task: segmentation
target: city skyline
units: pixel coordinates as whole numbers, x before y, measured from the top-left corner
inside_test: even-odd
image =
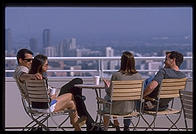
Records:
[[[192,7],[145,7],[147,8],[121,7],[6,7],[5,18],[5,28],[10,28],[12,32],[13,39],[19,38],[26,39],[34,38],[38,39],[40,44],[43,45],[41,38],[43,29],[51,29],[51,42],[56,42],[53,40],[56,40],[73,37],[78,38],[78,36],[89,39],[96,39],[109,38],[113,35],[113,38],[134,38],[137,36],[141,37],[152,36],[156,37],[163,36],[171,36],[182,35],[190,37],[192,36]]]

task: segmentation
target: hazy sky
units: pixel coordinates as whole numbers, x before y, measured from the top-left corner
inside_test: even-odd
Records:
[[[188,34],[192,33],[192,7],[144,7],[140,8],[128,7],[7,7],[6,10],[5,20],[6,28],[12,28],[13,33],[22,34],[33,34],[42,33],[43,28],[50,28],[54,34],[64,33],[67,34],[71,33],[91,35],[118,34],[134,34],[138,35],[142,34],[144,35],[171,34]]]

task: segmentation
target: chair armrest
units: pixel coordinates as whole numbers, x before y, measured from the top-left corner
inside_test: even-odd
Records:
[[[106,103],[111,104],[113,103],[109,102],[102,98],[98,97],[96,97],[96,98],[99,104],[100,103]]]

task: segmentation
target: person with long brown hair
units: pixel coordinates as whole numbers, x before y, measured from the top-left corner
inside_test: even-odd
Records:
[[[51,100],[51,104],[52,104],[50,107],[51,112],[56,112],[66,109],[76,110],[74,111],[76,112],[70,113],[70,122],[73,126],[75,129],[75,131],[81,131],[80,125],[77,123],[78,119],[78,115],[76,107],[75,101],[71,93],[67,93],[59,96],[56,96],[56,94],[50,95]],[[29,70],[29,74],[35,74],[39,73],[41,77],[40,79],[47,79],[46,73],[48,68],[48,63],[47,56],[45,56],[40,54],[35,56],[32,62],[31,69]],[[32,107],[35,108],[41,108],[45,107],[46,103],[42,102],[32,102]],[[48,86],[50,89],[49,85]]]
[[[106,90],[106,95],[104,98],[105,100],[110,101],[111,97],[112,88],[112,84],[109,84],[113,81],[126,80],[141,80],[142,78],[142,77],[136,70],[135,66],[135,62],[134,55],[130,52],[126,51],[122,53],[121,60],[121,65],[119,71],[113,73],[110,81],[103,79],[105,83],[106,87],[105,92]],[[133,110],[135,106],[135,102],[133,101],[117,101],[112,103],[112,114],[124,114],[131,113]],[[124,131],[129,131],[129,126],[132,120],[124,118]],[[105,130],[107,130],[109,122],[109,117],[104,116],[104,126]],[[114,125],[116,129],[116,131],[120,131],[119,123],[117,119],[114,120]],[[105,113],[109,113],[109,107],[108,105],[104,105],[104,111]]]

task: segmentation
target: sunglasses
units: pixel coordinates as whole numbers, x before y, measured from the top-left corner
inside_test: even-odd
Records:
[[[22,59],[25,60],[28,62],[30,62],[34,59]]]

